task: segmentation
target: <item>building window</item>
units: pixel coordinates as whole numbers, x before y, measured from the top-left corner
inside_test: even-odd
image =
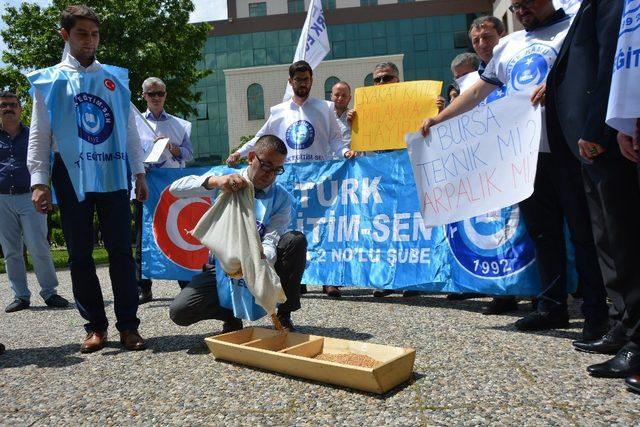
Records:
[[[266,2],[261,2],[257,3],[249,3],[248,8],[249,6],[249,16],[252,17],[266,16],[267,14],[267,6]]]
[[[367,86],[373,86],[373,75],[374,74],[370,73],[365,77],[364,81],[364,85]]]
[[[304,6],[304,0],[289,0],[287,1],[288,7],[288,13],[294,13],[303,12],[305,11]]]
[[[196,116],[197,120],[207,120],[208,118],[208,111],[207,104],[203,103],[201,103],[196,105]]]
[[[332,90],[333,86],[340,81],[337,77],[334,76],[330,76],[325,82],[325,99],[327,100],[331,100]]]
[[[336,7],[336,0],[322,0],[322,4],[323,10],[328,10],[337,8]]]
[[[414,3],[415,0],[398,0],[398,3],[401,4],[410,3]]]
[[[259,120],[265,118],[264,109],[264,98],[263,89],[260,84],[254,83],[249,86],[247,90],[247,100],[248,120]]]
[[[377,6],[378,4],[378,0],[360,0],[360,5],[363,6]]]

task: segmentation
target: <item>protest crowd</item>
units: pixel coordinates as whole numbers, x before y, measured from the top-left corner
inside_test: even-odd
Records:
[[[513,326],[523,332],[563,328],[569,325],[570,276],[576,276],[584,324],[581,338],[571,343],[577,351],[603,354],[602,363],[586,367],[593,377],[622,378],[629,389],[640,393],[640,275],[636,245],[640,240],[640,141],[640,106],[633,88],[638,75],[637,52],[626,46],[640,39],[632,30],[626,32],[623,0],[583,0],[570,10],[558,9],[551,0],[512,0],[510,9],[525,29],[507,35],[503,22],[492,16],[478,17],[470,26],[468,36],[475,53],[461,53],[450,63],[453,80],[433,103],[437,116],[425,118],[420,129],[426,151],[435,126],[475,109],[505,100],[517,92],[527,93],[527,105],[542,116],[533,194],[517,205],[534,246],[541,289],[531,300],[533,309]],[[28,74],[33,102],[30,127],[21,124],[22,101],[12,92],[0,92],[0,242],[14,299],[4,311],[16,313],[31,306],[22,244],[31,255],[42,299],[50,307],[67,307],[68,301],[56,292],[58,283],[47,239],[47,213],[57,204],[68,252],[74,302],[86,324],[81,353],[97,352],[105,346],[109,324],[93,257],[95,212],[109,258],[109,268],[119,340],[126,350],[144,350],[148,346],[139,332],[138,306],[153,300],[151,278],[144,275],[143,206],[149,195],[147,174],[156,169],[182,169],[192,158],[191,123],[167,112],[164,105],[172,90],[159,77],[149,76],[140,89],[148,109],[140,114],[130,102],[136,88],[128,88],[127,69],[100,63],[96,57],[101,19],[88,6],[69,6],[61,13],[60,33],[67,46],[60,64]],[[169,191],[176,199],[200,197],[216,200],[249,194],[254,217],[241,210],[226,212],[258,227],[256,232],[230,222],[232,234],[255,249],[238,271],[229,271],[213,248],[206,265],[189,280],[180,280],[168,316],[181,327],[211,318],[223,321],[222,332],[240,331],[244,319],[254,320],[267,313],[258,309],[247,315],[222,303],[220,285],[243,287],[279,303],[273,314],[284,330],[295,331],[293,312],[303,309],[301,302],[309,236],[291,227],[298,201],[276,178],[294,163],[354,162],[383,156],[391,150],[359,151],[351,148],[352,126],[367,117],[350,105],[354,89],[342,80],[332,87],[330,102],[312,97],[313,67],[302,59],[290,65],[287,77],[292,96],[271,108],[269,118],[253,138],[227,157],[227,167],[218,167],[202,175],[186,175],[172,182]],[[397,65],[391,62],[381,62],[372,70],[374,88],[403,83]],[[482,314],[498,315],[518,310],[521,297],[496,293]],[[280,294],[272,295],[248,279],[263,274],[273,276]],[[400,291],[403,297],[420,297],[417,289],[375,289],[372,296],[379,299]],[[321,287],[328,298],[341,298],[340,283]],[[490,296],[482,293],[449,293],[450,301]],[[248,166],[237,168],[243,158]]]

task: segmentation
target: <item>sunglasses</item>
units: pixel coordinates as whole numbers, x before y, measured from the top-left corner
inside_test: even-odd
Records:
[[[373,80],[376,83],[380,83],[384,82],[386,83],[391,81],[398,78],[397,77],[397,76],[389,74],[385,74],[387,75],[383,75],[375,77]]]
[[[256,155],[257,156],[255,156],[258,161],[260,165],[260,169],[265,172],[270,173],[274,173],[275,175],[279,175],[284,174],[285,170],[283,166],[280,166],[275,168],[269,164],[263,161]]]
[[[152,97],[163,97],[167,94],[166,93],[165,91],[158,91],[154,92],[145,92],[147,96]]]

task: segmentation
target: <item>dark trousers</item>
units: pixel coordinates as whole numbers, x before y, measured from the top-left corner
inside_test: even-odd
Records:
[[[195,276],[191,281],[176,297],[170,307],[170,318],[177,324],[181,326],[187,326],[206,319],[215,319],[225,321],[234,320],[233,311],[220,306],[217,293],[215,270],[212,268]],[[296,231],[289,231],[281,237],[277,249],[277,260],[275,264],[275,269],[280,279],[287,301],[278,307],[278,314],[286,316],[300,308],[300,286],[306,263],[307,240],[303,233]]]
[[[579,162],[570,153],[552,153],[539,153],[534,192],[531,197],[519,204],[529,233],[536,247],[536,256],[542,284],[542,291],[538,297],[538,310],[544,312],[567,310],[567,272],[565,236],[564,228],[566,219],[569,231],[570,239],[575,249],[575,259],[578,275],[583,283],[583,300],[582,311],[585,318],[590,321],[607,320],[606,295],[597,259],[588,208],[582,181]]]
[[[613,137],[605,152],[596,158],[592,165],[583,165],[582,174],[593,225],[593,231],[601,268],[607,293],[613,304],[612,317],[622,323],[623,330],[635,341],[640,342],[640,254],[638,250],[640,239],[640,190],[635,165],[622,156]]]
[[[61,215],[62,229],[67,246],[74,298],[80,313],[88,322],[85,326],[86,331],[106,331],[108,326],[103,298],[92,255],[94,247],[94,212],[97,212],[101,232],[109,259],[109,271],[114,297],[114,307],[117,321],[115,326],[119,331],[136,330],[140,322],[137,316],[138,300],[134,264],[131,248],[131,214],[129,202],[129,194],[127,190],[104,193],[87,193],[84,201],[78,201],[66,168],[58,154],[54,162],[52,174],[52,183],[56,194]]]
[[[142,243],[143,217],[143,203],[133,199],[134,217],[135,242],[136,246],[134,261],[135,261],[135,270],[137,283],[140,290],[147,292],[151,291],[152,285],[152,279],[142,278],[142,256],[143,258]],[[189,281],[178,280],[180,288],[184,288],[189,282]]]

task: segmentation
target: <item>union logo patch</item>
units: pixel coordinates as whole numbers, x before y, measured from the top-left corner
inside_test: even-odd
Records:
[[[87,93],[80,93],[74,97],[74,101],[76,108],[76,114],[79,136],[84,140],[94,145],[98,145],[104,142],[111,136],[114,126],[114,115],[110,106],[101,97]]]

